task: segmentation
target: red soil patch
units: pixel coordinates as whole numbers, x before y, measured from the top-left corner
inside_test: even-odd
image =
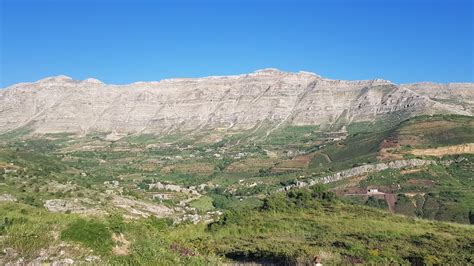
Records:
[[[436,183],[434,182],[436,181],[425,179],[411,179],[406,182],[407,183],[411,185],[419,185],[427,187],[434,187]]]
[[[398,142],[399,144],[398,137],[396,136],[391,136],[385,139],[384,139],[380,146],[380,148],[384,149],[385,148],[394,148],[398,147]]]

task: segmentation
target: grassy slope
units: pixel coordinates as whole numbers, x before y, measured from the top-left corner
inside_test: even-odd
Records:
[[[318,175],[364,163],[375,162],[380,145],[385,138],[395,136],[414,147],[431,147],[468,142],[472,142],[472,118],[453,116],[415,117],[391,129],[383,125],[354,125],[349,128],[350,136],[345,140],[323,145],[323,137],[316,127],[280,128],[266,138],[264,129],[255,140],[248,140],[250,132],[223,138],[221,142],[210,144],[196,144],[190,148],[184,136],[160,138],[164,141],[174,142],[171,146],[147,147],[161,140],[150,135],[133,137],[116,142],[103,141],[100,137],[76,140],[70,136],[53,136],[49,139],[4,142],[0,151],[0,164],[12,164],[23,168],[18,174],[6,174],[5,185],[0,186],[0,194],[9,193],[17,197],[21,203],[1,203],[0,207],[2,235],[1,248],[13,247],[30,260],[38,255],[40,250],[50,245],[55,247],[64,241],[77,245],[78,249],[69,252],[80,257],[90,253],[83,248],[91,248],[105,260],[114,263],[143,264],[155,263],[170,264],[180,263],[211,264],[222,260],[224,256],[242,259],[276,259],[308,261],[318,254],[324,262],[345,263],[362,261],[383,263],[419,260],[432,263],[468,263],[474,260],[468,253],[473,244],[472,227],[452,224],[426,221],[389,214],[377,209],[341,203],[318,203],[308,206],[292,206],[263,211],[257,209],[261,202],[256,196],[262,197],[288,180],[293,180],[302,174],[314,173]],[[51,198],[93,196],[93,190],[101,190],[103,181],[124,177],[121,184],[127,187],[125,193],[143,198],[132,179],[161,180],[181,184],[195,185],[209,181],[221,184],[223,189],[209,191],[208,195],[193,203],[201,212],[215,208],[233,210],[221,222],[208,229],[205,225],[164,226],[163,222],[145,219],[128,222],[119,231],[132,243],[129,256],[111,256],[110,247],[95,250],[88,237],[74,236],[56,237],[52,232],[61,233],[80,218],[74,215],[48,213],[42,207],[43,200]],[[422,217],[437,219],[453,216],[435,213],[441,199],[450,198],[441,205],[450,212],[461,208],[464,213],[472,208],[472,197],[465,193],[473,186],[469,176],[473,169],[457,164],[449,168],[432,168],[423,172],[400,176],[398,172],[394,172],[391,180],[374,177],[366,184],[390,183],[429,177],[437,180],[440,185],[426,190],[437,196],[423,200],[426,207]],[[269,171],[272,166],[292,158],[286,155],[288,151],[311,151],[316,154],[307,169],[275,175]],[[60,193],[43,190],[51,180],[61,183],[72,182],[79,185],[79,189],[66,193]],[[234,195],[223,190],[238,183],[240,179],[261,183],[254,187],[239,187]],[[116,233],[116,221],[108,217],[94,218],[112,233]],[[246,169],[246,162],[254,163],[265,162],[262,166],[252,165],[247,172],[230,171],[228,167],[243,162],[240,167]],[[75,147],[98,145],[102,147],[94,150],[68,149]],[[400,205],[401,212],[409,214],[417,211]],[[271,159],[264,150],[272,151],[279,156]],[[430,127],[430,124],[443,125],[441,130]],[[109,236],[101,225],[97,225],[105,237]],[[238,153],[247,153],[240,159],[234,158]],[[413,135],[425,137],[413,139]],[[472,165],[472,157],[466,163]],[[85,178],[80,172],[88,173]],[[217,152],[222,158],[215,158]],[[240,196],[246,196],[242,202]]]
[[[310,262],[314,256],[320,256],[324,263],[348,263],[352,262],[399,263],[417,260],[429,263],[444,263],[455,264],[472,262],[471,246],[473,242],[474,229],[470,226],[429,221],[409,218],[392,214],[372,208],[349,205],[334,200],[328,201],[308,196],[307,191],[297,192],[292,196],[286,197],[282,194],[272,196],[266,203],[267,209],[253,208],[237,209],[228,213],[217,223],[207,226],[201,224],[173,226],[163,220],[149,218],[126,222],[115,216],[85,220],[76,215],[68,214],[54,214],[25,205],[16,203],[1,204],[0,213],[13,223],[3,222],[1,233],[6,236],[0,243],[2,249],[8,247],[17,249],[26,260],[38,257],[40,249],[50,249],[59,254],[61,239],[73,245],[66,248],[68,256],[74,255],[80,258],[94,254],[111,263],[146,265],[151,263],[168,264],[190,264],[201,265],[218,263],[230,258],[242,261],[265,261]],[[115,256],[111,253],[112,243],[111,236],[115,233],[120,233],[131,242],[130,254],[125,256]],[[95,241],[99,233],[104,245]]]
[[[395,193],[402,197],[405,193],[418,194],[418,197],[405,197],[405,201],[401,201],[396,205],[400,205],[400,213],[419,216],[425,218],[465,223],[469,223],[469,214],[474,208],[474,197],[472,190],[474,183],[472,176],[474,169],[474,155],[463,155],[448,157],[454,161],[449,166],[437,165],[431,165],[420,169],[414,172],[402,173],[398,170],[387,170],[369,174],[367,178],[360,183],[360,187],[376,186],[374,187],[399,185],[399,189]]]
[[[183,238],[188,238],[193,243],[197,242],[197,246],[202,245],[209,251],[227,255],[232,258],[259,260],[259,258],[270,259],[285,259],[291,262],[299,261],[308,262],[315,256],[326,256],[326,263],[347,263],[354,259],[363,262],[376,262],[381,263],[396,262],[400,263],[407,260],[411,257],[418,257],[426,261],[445,263],[457,263],[470,261],[469,246],[473,240],[470,236],[474,232],[471,227],[450,224],[436,223],[396,216],[369,208],[336,204],[335,206],[279,211],[252,211],[233,218],[230,222],[209,232],[203,229],[200,234],[196,234],[194,227],[181,232]]]
[[[58,259],[66,257],[84,261],[86,257],[92,255],[101,257],[102,261],[114,264],[148,265],[152,264],[167,265],[186,264],[205,265],[216,260],[213,256],[184,256],[169,247],[172,243],[166,236],[165,231],[173,230],[168,221],[154,218],[143,219],[132,222],[125,222],[116,216],[85,218],[72,214],[51,213],[41,209],[18,203],[0,203],[0,235],[4,237],[0,238],[0,263],[14,259],[10,257],[8,253],[2,253],[6,249],[13,248],[26,261],[30,261],[40,256],[41,252],[46,250],[49,257]],[[124,234],[126,238],[133,243],[130,248],[133,252],[128,256],[113,256],[112,247],[116,244],[112,238],[112,234]]]
[[[428,148],[468,143],[474,143],[474,117],[451,115],[436,115],[434,116],[423,116],[412,118],[402,123],[397,129],[395,134],[400,142],[409,144],[411,141],[412,147]]]
[[[471,191],[474,185],[472,177],[474,157],[470,155],[456,155],[443,158],[428,157],[425,159],[453,161],[448,167],[442,165],[425,167],[419,171],[411,173],[404,173],[399,170],[386,170],[381,172],[369,174],[367,178],[358,185],[362,188],[370,186],[401,186],[397,192],[400,199],[395,210],[400,213],[432,219],[469,223],[469,214],[474,208],[474,199]],[[357,153],[371,154],[365,150],[372,146],[368,144],[364,149],[363,142],[356,137],[362,136],[363,141],[369,140],[370,134],[378,136],[374,141],[372,153],[374,157],[383,140],[389,138],[395,140],[398,146],[395,150],[409,153],[410,148],[428,148],[446,146],[474,142],[474,118],[470,117],[450,115],[438,115],[434,116],[424,116],[412,118],[390,129],[381,129],[380,133],[374,132],[364,133],[366,124],[354,125],[359,132],[350,136],[344,146],[338,148],[340,153],[345,154]],[[333,166],[341,163],[330,148],[327,152],[334,159]],[[404,197],[404,193],[418,194],[425,193],[427,194],[414,197]],[[346,182],[340,182],[338,186],[345,186]],[[359,157],[353,156],[354,160]]]

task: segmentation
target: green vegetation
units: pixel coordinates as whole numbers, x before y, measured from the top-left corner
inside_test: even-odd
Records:
[[[202,257],[196,251],[176,242],[169,236],[180,227],[172,227],[172,221],[153,217],[137,220],[133,222],[124,222],[116,216],[112,216],[105,220],[100,218],[86,219],[70,214],[56,214],[17,203],[0,203],[0,216],[4,217],[6,224],[2,223],[2,232],[5,236],[0,242],[0,246],[2,250],[11,248],[20,253],[23,258],[27,260],[37,259],[43,250],[49,250],[51,257],[59,261],[61,249],[67,254],[83,258],[88,255],[99,255],[102,261],[100,264],[112,264],[143,265],[158,264],[163,265],[188,264],[199,265],[216,264],[217,258],[213,256]],[[111,248],[120,244],[112,238],[112,234],[122,234],[126,240],[131,242],[127,255],[115,255]],[[54,236],[59,233],[60,239]],[[63,241],[68,244],[66,247]]]
[[[378,199],[372,196],[371,196],[367,198],[369,199],[365,202],[365,205],[372,207],[384,209],[386,209],[389,207],[384,199]],[[397,203],[398,205],[398,202]]]
[[[458,222],[463,223],[469,223],[469,212],[474,209],[474,196],[471,191],[474,186],[472,178],[474,155],[450,156],[449,158],[452,162],[448,166],[440,165],[432,165],[417,169],[411,172],[404,173],[397,170],[386,170],[374,173],[370,173],[366,179],[360,182],[360,187],[389,187],[397,196],[396,212],[411,216],[415,215],[424,218]],[[406,194],[416,195],[415,198],[404,195]]]
[[[212,211],[214,208],[213,204],[213,200],[211,197],[205,196],[203,196],[198,199],[190,203],[190,207],[195,208],[201,213],[206,213],[204,212]]]
[[[283,126],[273,131],[272,131],[270,135],[265,139],[264,143],[271,145],[288,145],[289,143],[293,143],[302,144],[316,140],[321,138],[321,133],[319,130],[319,126]]]
[[[110,252],[113,245],[112,236],[107,226],[103,223],[99,221],[79,219],[72,223],[66,228],[61,232],[61,239],[79,242],[85,246],[101,253],[105,253]]]
[[[68,256],[82,263],[87,256],[99,256],[99,264],[157,265],[214,265],[230,261],[267,263],[278,262],[310,264],[316,256],[325,264],[417,264],[468,264],[473,262],[472,251],[473,235],[474,206],[473,187],[474,155],[464,154],[436,157],[419,157],[409,154],[411,150],[473,142],[473,118],[460,116],[424,116],[402,121],[394,117],[372,123],[354,123],[347,126],[348,133],[342,132],[345,118],[341,116],[330,128],[283,125],[277,128],[265,122],[253,129],[236,132],[207,131],[198,133],[178,132],[164,136],[148,135],[133,135],[114,141],[105,140],[106,133],[93,133],[81,137],[68,134],[49,134],[39,138],[31,138],[26,128],[0,136],[0,239],[0,263],[16,262],[20,257],[30,263],[46,251],[51,262]],[[388,169],[341,180],[327,185],[291,190],[287,193],[276,192],[283,186],[294,185],[357,166],[402,159],[417,158],[433,160],[436,164],[404,169]],[[173,213],[155,217],[152,212],[165,206]],[[366,195],[367,188],[377,188],[388,195]],[[212,218],[215,222],[204,224],[184,217],[196,218],[200,221]],[[56,212],[47,211],[51,206],[59,208]]]
[[[430,148],[467,143],[474,143],[474,118],[472,117],[455,115],[437,115],[433,116],[421,116],[410,119],[402,123],[397,132],[398,137],[401,141],[412,136],[423,136],[423,139],[413,143],[412,147],[421,148]]]
[[[335,201],[331,194],[318,188],[314,190],[297,190],[287,194],[277,193],[268,198],[261,209],[233,211],[227,212],[221,220],[197,231],[195,227],[178,228],[175,238],[190,237],[196,246],[200,246],[209,253],[221,254],[227,257],[241,261],[258,261],[262,262],[281,261],[307,263],[311,262],[315,256],[320,256],[325,263],[405,263],[419,260],[429,264],[434,262],[452,264],[461,263],[472,260],[468,246],[473,239],[471,235],[473,229],[468,226],[428,222],[389,214],[375,209],[348,205]],[[438,250],[434,254],[429,250]]]
[[[3,134],[0,134],[0,140],[4,140],[9,141],[17,139],[27,135],[33,130],[27,126],[23,126],[25,127],[18,128]]]
[[[427,221],[394,215],[372,208],[345,204],[337,200],[332,193],[321,187],[310,189],[294,190],[287,194],[277,193],[267,198],[262,207],[252,208],[239,208],[228,211],[217,221],[209,225],[172,225],[169,221],[153,218],[142,219],[124,223],[119,222],[118,230],[114,216],[106,220],[91,220],[65,214],[52,214],[27,207],[27,213],[23,214],[17,210],[23,208],[18,203],[11,203],[2,207],[2,214],[18,221],[7,226],[8,239],[2,242],[2,247],[17,247],[33,258],[38,255],[41,249],[57,245],[58,241],[51,238],[49,231],[60,230],[62,240],[93,250],[93,254],[100,254],[104,263],[146,265],[151,263],[166,264],[212,264],[230,259],[239,261],[305,263],[311,262],[316,255],[325,263],[405,263],[419,261],[426,263],[461,264],[472,261],[472,255],[469,247],[473,240],[474,231],[470,226]],[[117,256],[109,250],[116,244],[111,239],[112,233],[121,234],[131,243],[126,255]],[[41,218],[40,228],[32,226]]]
[[[329,160],[322,160],[321,157],[316,157],[311,163],[310,167],[320,170],[327,168],[331,168],[331,170],[338,170],[345,169],[365,163],[373,163],[377,161],[376,157],[380,147],[380,145],[384,138],[388,137],[391,131],[382,131],[384,132],[362,133],[350,136],[346,140],[335,143],[328,144],[322,152],[328,156]]]

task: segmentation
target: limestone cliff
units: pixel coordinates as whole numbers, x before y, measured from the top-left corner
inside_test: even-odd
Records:
[[[121,134],[136,133],[151,133],[164,134],[175,130],[190,131],[207,129],[224,128],[230,130],[249,129],[264,123],[269,123],[275,126],[284,124],[329,126],[337,121],[346,124],[359,121],[371,121],[388,116],[407,117],[421,114],[450,113],[471,115],[474,84],[469,83],[462,85],[462,91],[448,86],[437,87],[430,84],[421,84],[400,86],[384,80],[347,81],[326,79],[315,74],[306,72],[290,73],[272,69],[266,69],[247,74],[234,76],[170,79],[157,82],[140,82],[124,85],[107,85],[95,79],[77,81],[65,76],[50,77],[33,83],[22,83],[0,90],[0,134],[27,126],[35,133],[71,132],[81,134],[97,131]]]

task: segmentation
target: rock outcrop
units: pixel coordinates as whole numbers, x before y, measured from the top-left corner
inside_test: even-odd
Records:
[[[327,126],[336,122],[346,124],[359,121],[371,121],[391,115],[398,117],[407,117],[421,114],[450,113],[471,115],[474,84],[440,86],[440,92],[436,94],[438,87],[430,84],[423,84],[398,86],[386,80],[347,81],[326,79],[315,74],[306,72],[290,73],[272,69],[264,69],[253,73],[234,76],[211,77],[190,79],[186,78],[164,80],[157,82],[138,82],[126,85],[108,85],[94,79],[78,81],[65,76],[51,77],[32,83],[22,83],[0,90],[0,134],[25,127],[34,133],[47,133],[68,132],[80,134],[97,131],[109,133],[114,136],[133,133],[148,133],[165,134],[175,130],[192,131],[207,129],[250,129],[266,123],[275,127],[287,123],[297,125],[316,125]],[[456,99],[456,103],[448,102],[444,99]]]
[[[432,164],[436,164],[436,161],[429,160],[415,159],[409,159],[407,160],[398,160],[385,163],[371,164],[364,165],[337,172],[331,175],[326,176],[319,178],[310,180],[306,182],[299,181],[294,184],[283,187],[278,191],[286,191],[294,187],[301,187],[312,186],[318,184],[324,184],[336,182],[345,179],[353,177],[358,176],[372,172],[382,171],[388,169],[398,169],[416,167]]]
[[[105,213],[104,211],[96,207],[94,202],[92,200],[85,198],[79,199],[51,199],[45,201],[44,206],[48,211],[53,212],[68,212],[89,215],[101,215]]]
[[[400,87],[408,89],[422,95],[426,96],[435,101],[441,102],[447,105],[455,106],[462,109],[474,112],[474,83],[451,83],[443,84],[427,82],[422,83],[402,84]]]
[[[125,209],[127,212],[126,216],[130,218],[149,217],[153,215],[157,217],[167,217],[173,214],[173,210],[163,205],[154,204],[150,203],[119,196],[115,196],[112,201],[114,206]]]
[[[9,194],[1,194],[0,197],[0,202],[15,202],[18,200],[15,197]]]

